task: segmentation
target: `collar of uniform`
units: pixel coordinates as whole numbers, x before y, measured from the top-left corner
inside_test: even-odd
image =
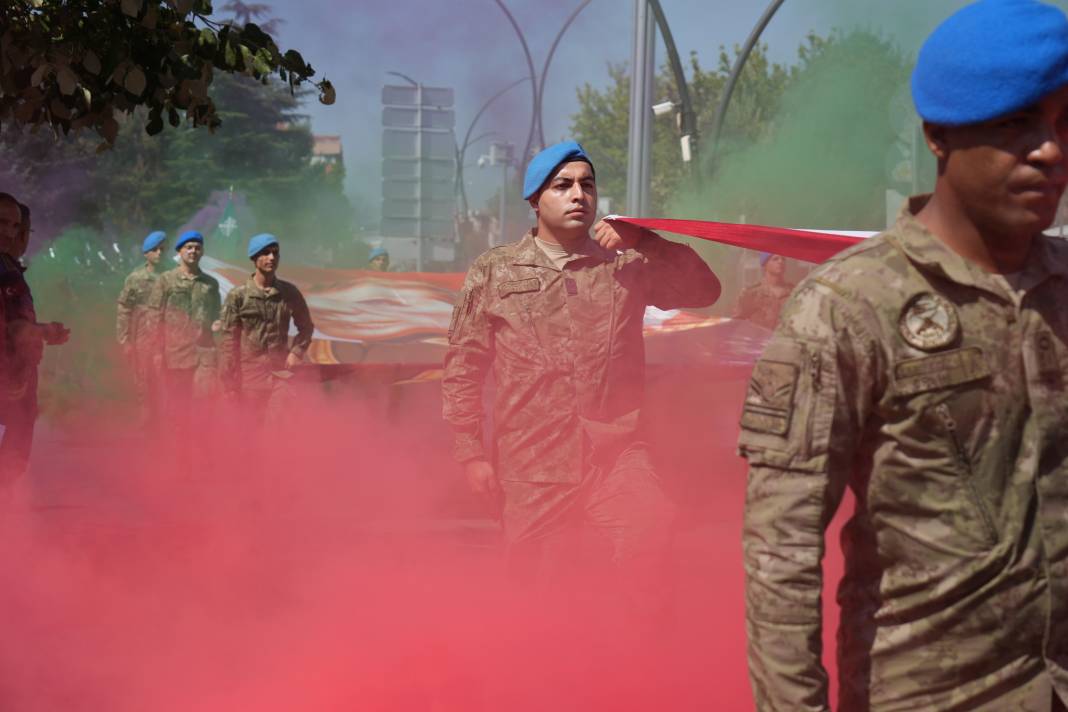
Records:
[[[979,288],[1008,299],[1003,286],[989,274],[952,250],[939,238],[928,230],[916,217],[929,200],[931,194],[910,197],[899,213],[893,232],[894,241],[905,253],[908,258],[922,270],[938,274],[956,283]],[[1026,284],[1029,288],[1040,283],[1052,274],[1068,275],[1068,266],[1063,259],[1055,259],[1051,238],[1041,235],[1036,237],[1026,263],[1021,271],[1027,274]]]
[[[246,286],[252,290],[254,294],[262,294],[268,296],[270,296],[278,292],[277,285],[277,280],[274,285],[264,288],[260,287],[256,282],[253,275],[246,281]]]
[[[532,231],[529,231],[517,245],[512,262],[513,265],[543,267],[556,271],[560,271],[537,245]],[[610,253],[599,245],[593,238],[583,241],[573,254],[572,262],[579,259],[592,258],[607,262],[610,257]]]

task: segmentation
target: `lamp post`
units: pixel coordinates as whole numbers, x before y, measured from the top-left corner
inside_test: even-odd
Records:
[[[479,158],[478,165],[482,167],[501,166],[501,184],[499,200],[499,243],[503,243],[504,239],[506,212],[506,198],[508,187],[508,166],[515,164],[514,144],[507,142],[493,142],[489,155],[484,155]],[[492,234],[490,234],[488,247],[491,248],[495,246]]]
[[[714,136],[710,151],[710,158],[715,156],[724,125],[726,114],[732,95],[746,62],[762,33],[785,0],[772,0],[747,39],[736,61],[718,106],[715,121]]]
[[[498,99],[506,93],[523,82],[528,81],[529,77],[523,77],[514,81],[500,90],[485,101],[472,120],[465,134],[462,144],[457,144],[456,189],[461,219],[467,217],[468,207],[463,173],[465,153],[469,146],[489,134],[484,134],[475,138],[471,138],[474,128],[486,110]]]
[[[521,159],[524,163],[529,158],[536,134],[539,148],[544,148],[545,142],[542,121],[542,101],[546,75],[556,50],[563,36],[579,14],[593,0],[583,0],[568,17],[554,39],[542,68],[540,81],[536,72],[530,48],[516,19],[502,0],[494,0],[505,15],[514,30],[522,48],[526,60],[532,91],[532,115],[526,144]]]

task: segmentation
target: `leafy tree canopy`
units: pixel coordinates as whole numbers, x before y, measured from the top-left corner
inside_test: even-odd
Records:
[[[47,126],[62,134],[93,128],[104,140],[101,149],[115,144],[123,117],[143,108],[146,132],[152,136],[162,131],[166,122],[180,127],[183,115],[195,127],[217,128],[223,119],[208,89],[217,73],[246,75],[263,82],[276,74],[291,90],[312,79],[316,72],[295,49],[282,52],[268,33],[251,20],[264,8],[233,1],[227,5],[243,23],[213,21],[211,0],[9,0],[0,6],[0,123],[34,127]],[[326,79],[316,82],[321,103],[333,103],[336,91]]]

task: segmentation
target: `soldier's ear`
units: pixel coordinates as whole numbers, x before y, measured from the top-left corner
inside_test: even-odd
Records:
[[[537,216],[538,212],[538,200],[540,196],[540,191],[529,198],[528,202],[531,208]]]
[[[927,147],[939,162],[943,161],[948,157],[949,151],[947,136],[947,127],[927,122],[923,122],[923,133]]]

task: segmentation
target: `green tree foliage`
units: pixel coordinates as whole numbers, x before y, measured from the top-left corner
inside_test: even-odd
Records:
[[[138,116],[150,136],[161,132],[166,122],[177,128],[186,120],[194,127],[218,128],[222,119],[209,88],[217,75],[243,74],[262,82],[275,74],[292,89],[311,79],[315,72],[296,50],[281,51],[269,34],[255,23],[221,23],[211,19],[211,0],[10,0],[0,5],[0,123],[35,127],[50,126],[57,135],[93,128],[104,140],[101,148],[115,144],[123,118],[142,108],[146,111]],[[317,83],[323,103],[333,103],[335,90],[327,79]],[[257,13],[259,6],[242,6],[247,15]]]
[[[811,33],[799,48],[797,62],[787,65],[770,61],[765,45],[753,49],[734,92],[716,156],[709,157],[716,110],[739,50],[733,56],[721,48],[716,69],[706,70],[692,52],[688,77],[699,129],[698,155],[702,161],[703,186],[692,183],[689,166],[681,161],[676,123],[663,117],[653,122],[651,198],[653,212],[684,209],[687,215],[729,220],[763,221],[776,224],[823,224],[814,204],[829,205],[812,193],[842,187],[850,197],[863,191],[865,198],[840,211],[839,224],[867,225],[883,213],[885,153],[897,138],[887,125],[887,105],[907,82],[908,62],[891,44],[867,32],[834,33],[824,38]],[[597,159],[600,194],[613,198],[613,209],[624,210],[629,106],[629,76],[624,66],[609,66],[610,83],[604,90],[587,85],[578,90],[579,109],[572,117],[572,133]],[[666,65],[656,77],[656,97],[678,102],[674,75]],[[768,185],[781,186],[782,195],[773,194]]]

